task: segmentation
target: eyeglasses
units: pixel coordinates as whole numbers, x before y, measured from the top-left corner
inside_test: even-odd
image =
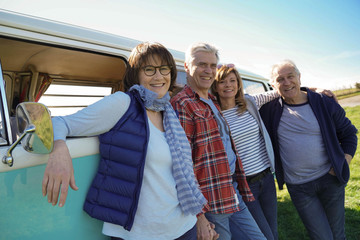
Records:
[[[233,68],[236,66],[233,64],[228,64],[222,65],[224,64],[218,64],[217,67],[217,69],[219,69],[223,66],[225,66],[229,68]]]
[[[171,72],[171,68],[173,67],[167,65],[155,66],[148,65],[141,68],[143,69],[146,76],[152,76],[156,74],[156,69],[159,69],[160,74],[164,76],[169,74]]]

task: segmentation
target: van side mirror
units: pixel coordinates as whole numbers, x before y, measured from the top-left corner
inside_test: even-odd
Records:
[[[50,113],[49,112],[45,105],[39,103],[31,102],[23,102],[18,105],[16,109],[16,118],[17,126],[18,130],[21,135],[9,148],[7,152],[6,156],[3,157],[2,162],[9,165],[10,167],[13,166],[13,162],[12,151],[18,144],[21,141],[23,148],[27,151],[31,153],[42,154],[47,154],[51,152],[53,148],[53,131]]]

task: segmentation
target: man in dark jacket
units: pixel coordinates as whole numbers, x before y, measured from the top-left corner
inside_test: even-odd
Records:
[[[281,190],[285,182],[293,202],[309,234],[312,239],[345,239],[345,232],[344,228],[345,222],[344,199],[346,183],[349,179],[349,165],[355,153],[357,145],[357,130],[345,115],[345,111],[331,98],[312,92],[307,89],[300,88],[300,72],[292,61],[286,60],[273,66],[271,74],[271,84],[282,96],[262,106],[260,112],[266,127],[271,137],[275,155],[277,181]]]

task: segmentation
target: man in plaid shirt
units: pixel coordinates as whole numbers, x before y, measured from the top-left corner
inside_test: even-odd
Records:
[[[189,47],[187,52],[184,66],[187,74],[187,84],[182,91],[172,98],[171,103],[178,116],[192,147],[192,153],[194,165],[194,171],[203,194],[208,201],[208,205],[203,209],[203,213],[198,215],[197,229],[198,233],[198,239],[212,239],[216,237],[211,230],[209,221],[215,224],[215,231],[220,235],[220,239],[265,239],[246,206],[244,201],[253,201],[254,198],[247,183],[240,159],[237,154],[229,132],[229,128],[221,113],[219,106],[214,102],[214,98],[208,92],[215,78],[219,58],[217,48],[206,43],[197,43]]]

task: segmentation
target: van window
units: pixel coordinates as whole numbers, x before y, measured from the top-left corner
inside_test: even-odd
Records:
[[[4,101],[5,97],[5,88],[6,84],[5,80],[7,76],[2,74],[2,70],[1,63],[0,61],[0,112],[0,145],[7,145],[8,143],[8,134],[7,127],[11,125],[7,124],[6,124],[8,119],[9,118],[5,119],[7,112],[7,106],[6,106]]]
[[[52,84],[40,99],[39,102],[44,104],[48,107],[50,111],[52,116],[57,116],[66,115],[74,113],[91,104],[103,98],[103,97],[111,94],[112,88],[110,87],[79,86],[64,85],[56,84]]]
[[[178,69],[177,75],[177,79],[176,81],[179,86],[183,87],[186,83],[187,82],[186,77],[186,72],[179,70]]]
[[[122,89],[122,82],[126,68],[126,62],[124,58],[107,54],[78,49],[62,47],[38,42],[26,41],[10,38],[0,37],[0,56],[6,83],[6,94],[10,117],[14,115],[14,111],[17,104],[26,101],[38,101],[50,107],[51,111],[54,115],[58,115],[72,113],[98,100],[114,91]]]
[[[6,145],[7,143],[7,141],[5,125],[4,123],[5,123],[3,115],[3,111],[1,111],[0,118],[0,145]]]
[[[267,91],[267,89],[264,83],[251,80],[246,79],[242,79],[243,81],[244,89],[246,93],[251,95],[252,94],[257,94],[262,93]]]

